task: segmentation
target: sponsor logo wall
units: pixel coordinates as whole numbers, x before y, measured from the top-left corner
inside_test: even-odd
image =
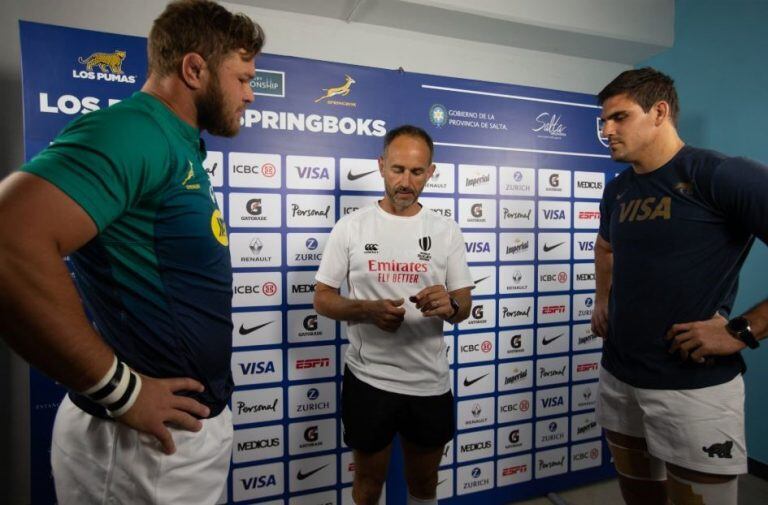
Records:
[[[599,200],[608,178],[616,170],[594,128],[599,111],[593,96],[266,55],[258,58],[253,102],[244,113],[240,135],[231,140],[205,136],[208,157],[205,163],[228,233],[234,274],[232,371],[236,386],[231,405],[235,430],[231,475],[220,503],[312,504],[351,504],[350,489],[354,468],[340,418],[340,387],[346,344],[344,326],[317,314],[312,307],[316,271],[333,224],[344,216],[379,200],[383,187],[376,160],[386,131],[405,122],[423,126],[434,138],[437,169],[421,197],[425,210],[457,221],[464,232],[465,249],[476,288],[470,318],[455,327],[446,324],[446,355],[450,364],[458,431],[441,461],[438,494],[443,504],[505,503],[607,477],[611,471],[594,413],[601,344],[588,327],[594,303],[593,245],[599,224]],[[73,118],[125,98],[140,87],[146,66],[145,39],[24,22],[21,26],[25,108],[25,140],[28,158],[38,152]],[[33,488],[33,503],[54,503],[47,453],[52,422],[62,391],[33,370],[32,375],[32,472],[46,483]],[[405,490],[400,463],[394,459],[382,503],[403,503]],[[377,255],[377,244],[366,244],[367,253]],[[55,64],[38,69],[41,56]]]

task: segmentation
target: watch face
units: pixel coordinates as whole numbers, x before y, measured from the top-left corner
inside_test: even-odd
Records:
[[[744,331],[749,328],[749,323],[747,319],[743,317],[739,316],[730,320],[728,324],[729,328],[733,331],[739,333]]]

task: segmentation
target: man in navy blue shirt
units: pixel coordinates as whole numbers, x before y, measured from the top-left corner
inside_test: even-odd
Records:
[[[601,204],[601,223],[595,249],[597,292],[592,324],[594,333],[605,338],[597,416],[606,431],[625,501],[629,504],[695,503],[736,504],[736,476],[747,471],[744,435],[744,388],[741,376],[745,369],[740,350],[757,347],[768,332],[768,301],[764,301],[744,314],[731,314],[740,269],[756,237],[768,242],[768,167],[744,158],[735,158],[685,145],[677,133],[678,100],[672,79],[652,68],[624,71],[598,94],[602,106],[603,136],[608,139],[612,159],[632,165],[607,184]]]

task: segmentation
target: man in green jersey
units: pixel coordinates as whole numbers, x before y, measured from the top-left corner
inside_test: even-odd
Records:
[[[0,184],[0,313],[5,341],[27,361],[70,389],[58,411],[53,433],[52,464],[59,503],[214,503],[227,481],[233,426],[227,403],[233,387],[231,372],[231,268],[225,224],[203,165],[206,151],[200,137],[201,129],[223,137],[237,134],[244,109],[253,101],[254,58],[261,50],[265,37],[259,25],[208,0],[173,1],[155,21],[148,40],[149,74],[141,92],[109,108],[84,115],[69,124],[47,148]],[[77,292],[63,261],[70,256]],[[94,326],[87,319],[79,297],[93,318]],[[19,235],[17,224],[25,222],[25,232]]]

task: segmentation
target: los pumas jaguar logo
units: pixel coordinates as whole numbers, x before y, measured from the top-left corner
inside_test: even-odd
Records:
[[[428,251],[430,250],[432,245],[432,241],[430,236],[426,236],[419,239],[418,242],[421,251],[418,255],[418,258],[423,261],[428,261],[431,259],[431,255]]]
[[[732,459],[731,451],[733,446],[733,441],[727,441],[722,443],[715,443],[707,447],[705,446],[701,449],[711,458],[715,456],[719,458],[723,458]]]
[[[78,57],[78,63],[84,65],[86,69],[73,69],[73,78],[110,82],[115,82],[131,84],[135,84],[138,76],[125,74],[123,67],[123,62],[126,58],[127,54],[125,50],[116,50],[110,53],[106,52],[95,52],[86,57]],[[96,68],[101,71],[95,71]]]

